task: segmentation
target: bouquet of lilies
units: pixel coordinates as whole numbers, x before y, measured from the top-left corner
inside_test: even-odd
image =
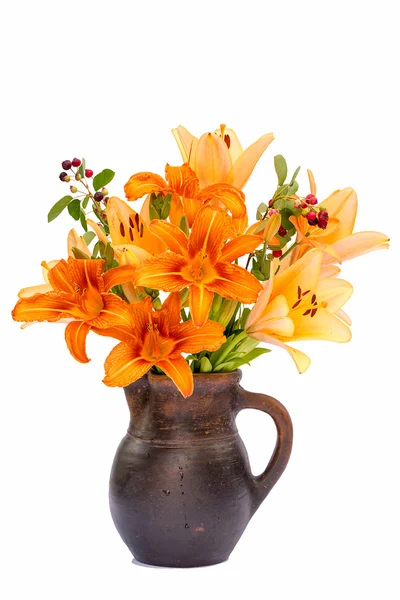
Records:
[[[284,156],[274,156],[277,186],[273,193],[264,190],[265,201],[258,206],[255,221],[250,224],[243,189],[260,157],[274,139],[272,134],[264,135],[244,151],[234,131],[223,126],[196,139],[182,126],[172,130],[184,161],[181,166],[166,165],[165,178],[150,172],[141,172],[131,176],[124,189],[128,203],[109,193],[107,188],[114,176],[113,170],[105,169],[97,174],[87,168],[84,159],[64,160],[60,181],[70,184],[70,192],[54,205],[48,215],[49,223],[65,210],[84,228],[83,236],[72,229],[67,238],[68,258],[42,263],[45,284],[22,289],[12,315],[16,321],[27,323],[42,321],[66,321],[65,339],[72,356],[82,364],[89,361],[86,351],[86,337],[90,331],[119,341],[106,359],[104,384],[111,386],[125,386],[145,375],[149,370],[169,376],[185,398],[193,393],[193,373],[220,373],[233,371],[271,350],[258,347],[260,343],[281,347],[289,353],[301,374],[309,367],[310,359],[305,353],[291,346],[289,342],[314,339],[347,342],[351,339],[350,320],[342,307],[352,294],[352,284],[338,277],[342,262],[370,251],[388,247],[388,236],[372,231],[353,233],[357,209],[357,195],[351,187],[336,191],[322,201],[318,200],[313,174],[308,170],[310,190],[304,195],[298,194],[297,169],[290,178]],[[131,206],[142,197],[144,201],[138,213]]]

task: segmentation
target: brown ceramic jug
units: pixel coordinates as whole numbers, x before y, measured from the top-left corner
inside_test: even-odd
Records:
[[[123,540],[138,561],[153,565],[175,567],[193,567],[215,564],[227,560],[254,513],[283,473],[289,459],[292,445],[292,426],[290,417],[285,408],[276,400],[266,395],[247,392],[239,385],[241,371],[223,374],[194,374],[194,394],[185,400],[167,376],[150,374],[125,388],[131,417],[128,432],[118,448],[112,469],[110,484],[110,504],[113,520]],[[266,470],[257,477],[252,475],[246,450],[235,425],[236,414],[244,408],[254,408],[268,413],[274,420],[278,433],[276,446]]]

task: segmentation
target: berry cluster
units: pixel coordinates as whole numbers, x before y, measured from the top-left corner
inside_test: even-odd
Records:
[[[303,211],[306,213],[304,215],[310,225],[317,226],[322,229],[326,229],[328,223],[329,217],[328,212],[324,209],[313,209],[315,210]]]
[[[321,207],[317,207],[318,199],[312,194],[308,194],[304,199],[296,202],[296,206],[303,209],[302,214],[307,220],[310,225],[317,226],[322,229],[326,229],[328,223],[329,217],[328,211]]]
[[[59,179],[64,182],[68,182],[71,180],[71,176],[66,172],[72,169],[72,167],[78,168],[81,164],[81,160],[77,158],[72,159],[74,160],[64,160],[62,163],[62,168],[65,170],[59,174]],[[93,177],[94,172],[90,169],[85,169],[85,177],[89,178]],[[82,179],[82,175],[78,172],[74,173],[75,181],[79,181]]]

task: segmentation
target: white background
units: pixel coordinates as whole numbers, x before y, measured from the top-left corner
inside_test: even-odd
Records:
[[[282,2],[118,2],[8,2],[2,17],[1,202],[2,213],[1,378],[1,584],[4,600],[31,598],[41,600],[143,598],[243,598],[250,594],[274,600],[399,599],[399,394],[398,390],[399,290],[399,157],[398,32],[393,1]],[[259,202],[268,200],[274,187],[273,154],[284,153],[292,169],[302,164],[301,188],[307,193],[305,168],[313,169],[321,199],[335,189],[351,185],[357,190],[360,202],[357,230],[377,229],[392,237],[392,248],[346,264],[342,272],[356,287],[346,309],[353,318],[353,341],[347,346],[315,342],[300,346],[310,352],[313,366],[301,377],[286,354],[277,349],[244,370],[244,387],[276,396],[288,407],[295,425],[295,448],[286,472],[253,519],[228,563],[213,567],[187,570],[153,569],[137,566],[115,531],[108,510],[108,478],[114,452],[127,427],[128,415],[122,391],[102,385],[103,362],[112,342],[91,337],[87,346],[93,362],[85,366],[74,362],[65,348],[62,325],[41,325],[22,330],[9,317],[19,288],[41,282],[41,261],[64,257],[69,220],[67,213],[48,226],[45,219],[50,206],[68,191],[58,179],[61,160],[84,155],[95,172],[107,167],[117,171],[111,193],[123,195],[123,184],[134,171],[151,170],[162,174],[165,163],[179,164],[180,158],[169,128],[182,124],[197,135],[224,122],[235,128],[245,147],[265,132],[274,131],[277,139],[262,158],[246,191],[251,216]],[[264,468],[274,445],[274,428],[265,416],[248,410],[238,421],[256,473]]]

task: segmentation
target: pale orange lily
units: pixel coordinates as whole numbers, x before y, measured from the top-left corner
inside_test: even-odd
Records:
[[[127,323],[126,313],[128,305],[113,293],[106,293],[114,286],[127,281],[133,277],[133,270],[131,266],[117,267],[103,273],[104,260],[92,260],[74,259],[70,257],[68,261],[60,260],[54,267],[49,268],[47,276],[51,290],[46,292],[22,297],[17,303],[12,313],[13,320],[24,322],[45,321],[54,322],[65,318],[74,320],[67,325],[65,332],[66,343],[73,357],[80,362],[85,363],[89,361],[85,347],[87,335],[92,327],[106,328]]]
[[[186,164],[179,167],[172,167],[167,164],[165,171],[166,180],[156,174],[147,172],[139,173],[131,177],[125,186],[125,193],[128,200],[132,201],[136,200],[144,195],[153,193],[166,195],[172,194],[169,220],[179,227],[182,216],[186,216],[190,228],[196,216],[201,207],[208,202],[218,205],[223,204],[231,213],[233,218],[240,219],[246,215],[246,209],[244,201],[244,194],[233,186],[220,182],[201,189],[198,178],[192,169]],[[148,212],[148,200],[142,209]]]
[[[320,275],[323,256],[321,251],[314,248],[285,270],[277,275],[273,274],[280,261],[275,261],[271,267],[271,277],[264,285],[264,289],[247,319],[245,328],[248,335],[258,340],[284,348],[293,358],[300,373],[306,371],[311,361],[306,354],[290,346],[285,342],[314,339],[341,342],[348,342],[351,338],[351,333],[347,324],[351,324],[349,317],[340,309],[352,294],[352,285],[346,281],[335,278],[325,278],[321,279]]]
[[[265,134],[252,144],[244,152],[235,132],[231,129],[227,129],[224,124],[213,133],[204,133],[199,139],[194,136],[183,126],[179,126],[172,131],[177,142],[184,162],[189,164],[198,177],[201,187],[207,186],[218,183],[227,183],[239,189],[243,188],[252,173],[257,162],[274,138],[272,133]]]
[[[226,240],[233,236],[231,219],[224,210],[207,205],[199,211],[194,223],[189,238],[176,226],[165,221],[155,220],[149,225],[150,229],[164,241],[171,250],[145,262],[136,271],[136,284],[166,291],[177,291],[189,287],[189,304],[193,322],[198,328],[207,321],[214,293],[226,298],[245,303],[254,303],[262,287],[254,276],[241,267],[230,263],[242,255],[253,251],[260,243],[260,236],[239,236],[223,245]]]
[[[211,321],[207,321],[202,328],[196,328],[192,321],[180,322],[180,302],[179,293],[173,293],[168,297],[160,311],[153,311],[150,297],[141,302],[129,305],[130,327],[117,330],[99,330],[98,334],[115,336],[122,341],[111,352],[105,362],[105,369],[106,375],[103,381],[107,386],[126,386],[143,376],[155,365],[162,369],[167,376],[171,378],[184,397],[190,396],[193,392],[193,376],[188,363],[180,354],[185,353],[195,353],[203,350],[216,351],[225,340],[222,324]]]
[[[78,236],[77,232],[72,228],[69,233],[67,238],[67,242],[68,256],[74,257],[74,254],[72,248],[76,248],[90,259],[91,253],[83,237],[82,236]]]
[[[112,197],[108,199],[106,212],[110,238],[107,237],[102,227],[89,219],[87,221],[89,225],[95,232],[99,240],[105,244],[110,243],[114,251],[114,255],[120,266],[130,265],[136,268],[140,263],[149,258],[154,254],[160,253],[166,250],[165,244],[149,230],[147,225],[139,214],[134,211],[128,204],[117,197]],[[127,298],[131,302],[139,301],[142,290],[136,288],[131,281],[122,284],[123,290]]]
[[[289,218],[297,229],[297,246],[291,254],[291,260],[292,264],[312,248],[318,248],[324,252],[322,270],[322,276],[332,276],[340,272],[340,268],[334,264],[339,263],[374,250],[388,248],[389,239],[385,234],[373,231],[353,233],[357,210],[357,194],[352,188],[345,188],[334,192],[318,206],[324,206],[329,215],[328,227],[324,230],[312,225],[302,216]],[[314,179],[311,172],[309,172],[311,187],[315,195],[316,189]]]

